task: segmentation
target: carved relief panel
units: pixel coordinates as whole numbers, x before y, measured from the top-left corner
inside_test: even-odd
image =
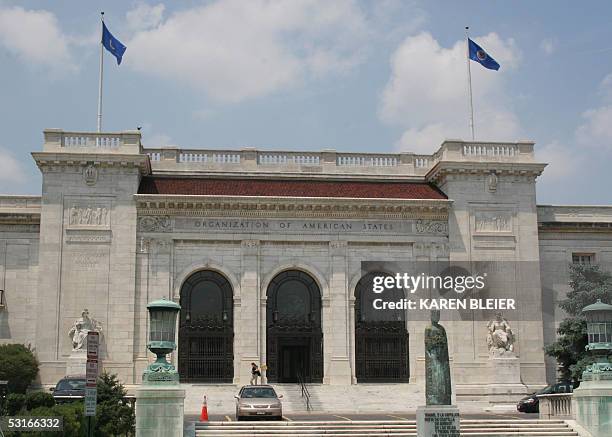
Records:
[[[92,202],[76,201],[68,208],[68,228],[88,228],[92,227],[103,228],[110,228],[110,202],[90,201]]]

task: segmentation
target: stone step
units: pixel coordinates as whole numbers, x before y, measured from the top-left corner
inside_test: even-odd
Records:
[[[355,420],[357,421],[289,421],[281,422],[273,421],[251,422],[208,422],[195,424],[196,436],[204,437],[208,436],[257,437],[288,437],[303,436],[312,437],[323,436],[327,437],[334,436],[417,436],[415,420],[373,421]],[[541,436],[556,437],[580,435],[571,429],[563,420],[536,420],[468,419],[461,421],[461,436],[478,437],[493,436],[497,437],[514,436],[532,437]]]

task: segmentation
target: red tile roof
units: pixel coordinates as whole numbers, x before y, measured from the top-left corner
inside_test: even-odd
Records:
[[[446,195],[434,186],[426,183],[412,182],[356,181],[341,180],[335,181],[284,179],[230,179],[184,178],[152,176],[142,178],[138,192],[140,194],[195,195],[205,195],[264,196],[369,198],[426,199],[447,199]]]

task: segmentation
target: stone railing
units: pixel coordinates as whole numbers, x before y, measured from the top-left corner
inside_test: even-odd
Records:
[[[129,131],[110,133],[80,132],[64,131],[60,129],[48,129],[44,131],[44,152],[90,154],[140,154],[144,153],[148,155],[154,171],[167,172],[191,172],[195,171],[228,172],[299,173],[344,174],[383,177],[413,176],[420,177],[425,176],[439,161],[452,162],[473,162],[534,163],[533,142],[502,143],[488,142],[468,142],[457,140],[446,140],[433,154],[395,153],[356,153],[338,152],[334,150],[310,151],[265,151],[252,148],[245,148],[237,150],[195,149],[181,149],[177,147],[142,148],[140,131]]]
[[[77,132],[64,131],[60,129],[46,129],[44,132],[44,151],[68,152],[103,153],[140,153],[141,145],[140,140],[141,136],[139,131],[129,131],[113,133]]]
[[[549,394],[537,395],[539,402],[539,419],[569,419],[573,418],[572,407],[572,393],[559,393],[557,394]]]
[[[215,150],[181,149],[177,147],[149,148],[144,149],[156,170],[179,171],[191,171],[199,169],[217,171],[258,171],[280,173],[284,171],[291,172],[306,172],[368,174],[410,175],[423,176],[441,160],[471,162],[534,162],[533,151],[533,143],[528,142],[514,143],[488,143],[453,141],[445,141],[437,151],[430,155],[407,153],[350,153],[325,150],[317,152],[265,151],[249,148],[238,150]]]

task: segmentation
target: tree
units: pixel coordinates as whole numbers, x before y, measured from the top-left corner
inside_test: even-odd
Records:
[[[98,391],[97,408],[95,421],[96,427],[96,436],[102,437],[111,436],[128,435],[133,434],[135,422],[134,412],[124,399],[127,392],[123,385],[119,382],[116,375],[104,372],[99,376],[97,387]]]
[[[8,393],[25,393],[27,388],[36,377],[38,373],[38,362],[31,349],[21,344],[8,344],[4,345],[0,345],[0,380],[8,380]]]
[[[571,288],[566,297],[559,302],[559,307],[567,313],[568,317],[561,322],[557,332],[559,336],[555,342],[545,347],[546,354],[555,357],[559,365],[560,372],[563,379],[571,379],[577,382],[581,380],[583,370],[593,361],[590,355],[586,352],[585,347],[588,343],[586,322],[582,314],[582,309],[586,306],[594,303],[599,299],[608,304],[612,301],[612,274],[601,270],[599,266],[589,265],[571,264],[570,269],[570,279],[569,284]]]

